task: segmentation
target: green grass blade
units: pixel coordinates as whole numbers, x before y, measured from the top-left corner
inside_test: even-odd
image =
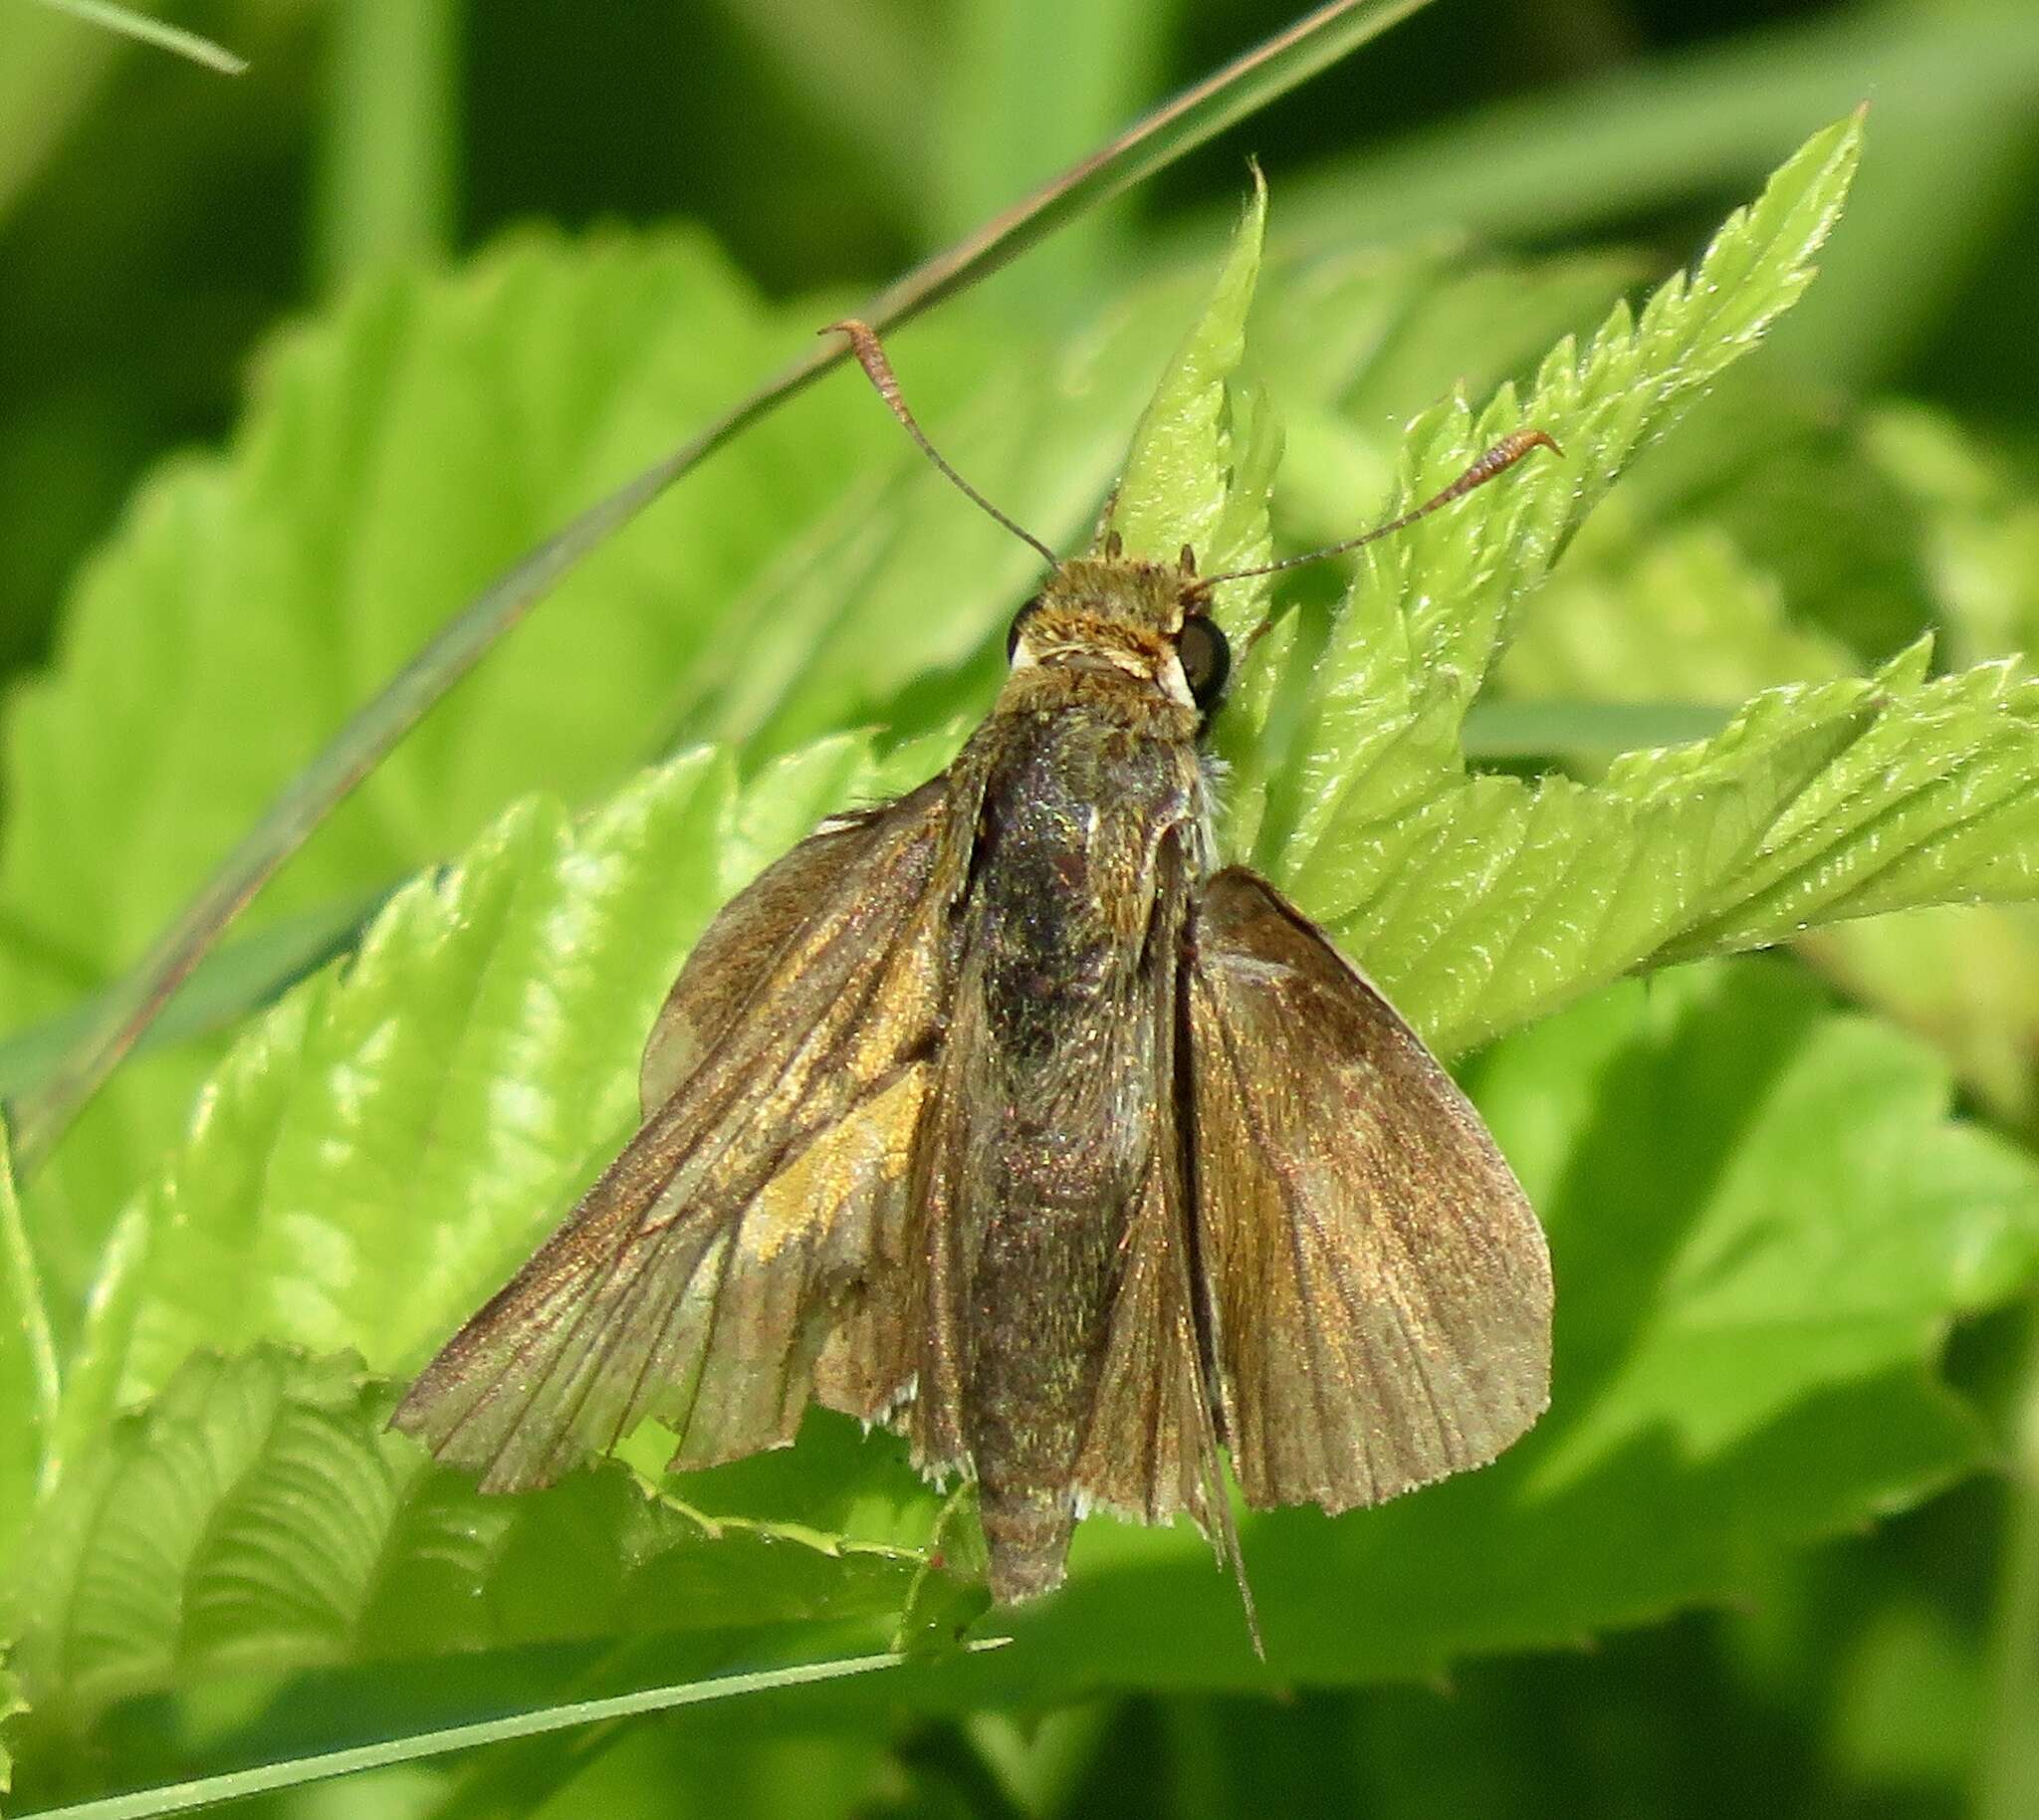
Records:
[[[43,1086],[13,1107],[17,1157],[24,1173],[33,1170],[232,921],[339,803],[462,677],[575,566],[694,467],[842,360],[838,339],[828,337],[663,458],[570,521],[465,606],[324,749],[265,812],[110,996],[103,1012]],[[895,326],[982,278],[1091,206],[1164,166],[1426,4],[1428,0],[1333,0],[1156,110],[1105,146],[881,293],[863,312],[880,330]]]
[[[215,950],[198,966],[136,1045],[141,1052],[227,1027],[275,999],[289,987],[347,949],[391,893],[393,887],[339,898]],[[93,994],[68,1011],[21,1027],[0,1038],[0,1097],[24,1093],[46,1078],[71,1043],[104,1013],[101,997]]]
[[[46,1810],[21,1820],[145,1820],[263,1793],[272,1793],[349,1774],[426,1760],[464,1750],[613,1720],[857,1676],[902,1666],[907,1656],[889,1652],[725,1677],[545,1707],[486,1720]],[[989,1639],[964,1646],[975,1653],[1003,1647],[1005,1639]]]
[[[159,48],[219,73],[235,76],[247,73],[248,62],[220,45],[197,34],[104,0],[40,0],[43,5],[114,33]]]
[[[315,262],[329,290],[365,271],[431,260],[451,247],[455,212],[459,86],[459,12],[450,0],[358,0],[334,14],[319,169],[314,201]]]

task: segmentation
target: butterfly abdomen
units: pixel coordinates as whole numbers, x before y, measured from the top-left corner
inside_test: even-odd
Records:
[[[1076,1518],[1068,1499],[1047,1488],[985,1485],[980,1496],[980,1516],[989,1555],[988,1579],[993,1599],[1001,1603],[1013,1603],[1040,1596],[1058,1587],[1064,1578],[1065,1560]]]
[[[1013,730],[1002,766],[988,778],[963,993],[976,1000],[968,1024],[980,1032],[968,1085],[969,1131],[961,1215],[968,1268],[962,1408],[966,1441],[978,1480],[995,1598],[1025,1598],[1058,1585],[1076,1510],[1074,1473],[1087,1433],[1121,1279],[1128,1228],[1155,1166],[1155,966],[1168,964],[1149,946],[1161,876],[1157,850],[1196,822],[1198,782],[1193,749],[1086,717],[1050,717]]]

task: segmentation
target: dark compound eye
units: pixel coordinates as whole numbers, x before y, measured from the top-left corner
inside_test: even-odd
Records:
[[[1178,655],[1184,675],[1197,706],[1208,712],[1217,700],[1228,678],[1231,660],[1229,645],[1223,633],[1213,620],[1199,613],[1185,618],[1178,639]]]
[[[1025,602],[1015,615],[1009,628],[1007,643],[1007,653],[1009,664],[1016,654],[1025,621],[1040,603],[1037,595]]]

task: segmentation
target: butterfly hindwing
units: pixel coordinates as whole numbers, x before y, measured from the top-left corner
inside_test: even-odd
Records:
[[[1372,1502],[1492,1459],[1533,1423],[1547,1401],[1551,1282],[1543,1236],[1504,1159],[1450,1076],[1374,988],[1261,879],[1235,867],[1212,876],[1198,901],[1188,978],[1197,1239],[1217,1330],[1227,1443],[1246,1497],[1257,1507],[1313,1500],[1331,1512]]]
[[[1186,1510],[1204,1524],[1224,1519],[1223,1487],[1194,1273],[1192,1191],[1183,1121],[1182,1035],[1178,1007],[1190,864],[1179,839],[1170,839],[1160,851],[1148,946],[1158,976],[1150,986],[1152,1072],[1150,1094],[1140,1113],[1153,1124],[1153,1142],[1146,1176],[1128,1211],[1107,1340],[1074,1482],[1087,1500],[1148,1522],[1166,1522]]]

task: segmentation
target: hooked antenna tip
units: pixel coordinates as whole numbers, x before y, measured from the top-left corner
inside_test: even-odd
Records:
[[[847,338],[852,352],[891,413],[937,470],[996,522],[1035,550],[1053,569],[1060,561],[1049,547],[1007,515],[961,475],[934,446],[918,424],[903,397],[901,387],[876,332],[860,319],[848,317],[824,327],[819,334],[839,333]]]

